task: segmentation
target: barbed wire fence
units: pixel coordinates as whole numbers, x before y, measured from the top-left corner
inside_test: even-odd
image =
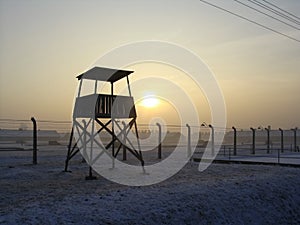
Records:
[[[143,148],[150,147],[146,144],[153,145],[152,152],[156,151],[155,155],[160,159],[166,158],[171,153],[175,146],[181,145],[182,149],[187,151],[187,156],[191,157],[191,148],[195,149],[193,158],[201,158],[204,150],[209,148],[213,151],[216,147],[220,148],[217,158],[233,159],[235,157],[247,157],[252,156],[260,157],[264,156],[273,157],[277,157],[279,162],[280,158],[291,157],[286,153],[299,153],[299,131],[297,128],[273,130],[269,128],[259,128],[213,127],[212,125],[202,124],[201,126],[189,125],[184,126],[176,125],[165,125],[157,123],[155,124],[138,124],[138,129],[141,140],[145,140]],[[17,119],[0,119],[0,151],[29,151],[34,149],[34,141],[33,124],[31,120]],[[64,147],[68,146],[72,125],[72,121],[44,120],[36,120],[37,126],[37,146],[53,146],[58,145]],[[215,142],[216,136],[225,134],[222,144]],[[147,144],[147,139],[152,135],[152,139]]]

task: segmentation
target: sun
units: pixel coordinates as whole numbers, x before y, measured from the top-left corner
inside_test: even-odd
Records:
[[[145,107],[150,108],[156,107],[159,103],[159,99],[153,96],[148,96],[144,98],[143,98],[141,102],[141,105]]]

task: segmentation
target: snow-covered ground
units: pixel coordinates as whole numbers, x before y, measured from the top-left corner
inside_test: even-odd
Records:
[[[0,224],[300,224],[300,168],[273,166],[228,164],[213,164],[203,173],[198,172],[198,163],[189,163],[177,174],[171,178],[159,184],[143,187],[130,187],[117,184],[98,176],[97,180],[87,181],[83,178],[87,175],[87,167],[78,156],[71,163],[72,174],[63,172],[65,153],[65,147],[56,147],[40,147],[38,165],[31,165],[30,152],[0,152]]]
[[[275,163],[273,164],[279,163],[283,165],[296,165],[300,166],[300,153],[296,152],[298,153],[288,153],[282,154],[278,156],[277,154],[266,154],[262,155],[234,156],[229,156],[231,157],[225,156],[218,156],[217,159],[222,160],[234,161],[245,162],[267,163]]]

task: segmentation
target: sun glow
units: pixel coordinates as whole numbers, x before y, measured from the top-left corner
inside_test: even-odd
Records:
[[[141,105],[145,107],[150,108],[156,107],[159,103],[159,99],[155,98],[157,97],[149,96],[150,97],[145,97],[143,100],[142,98]]]

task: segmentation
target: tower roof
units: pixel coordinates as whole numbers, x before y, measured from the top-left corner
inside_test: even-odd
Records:
[[[79,80],[84,79],[95,80],[111,82],[115,82],[129,75],[135,71],[131,71],[115,69],[100,67],[95,67],[83,73],[76,77]]]

